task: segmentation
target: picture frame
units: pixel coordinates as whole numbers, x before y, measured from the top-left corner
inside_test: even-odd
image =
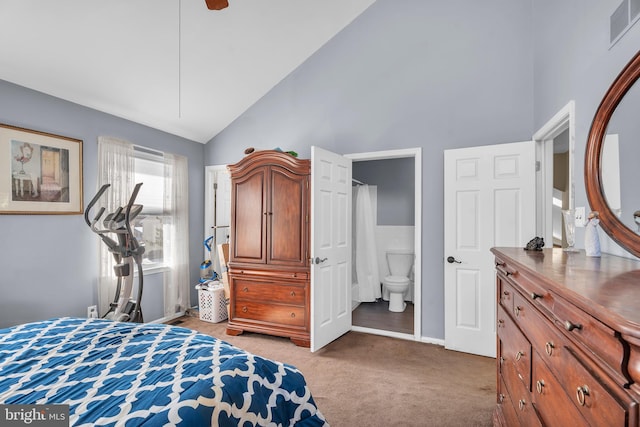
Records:
[[[0,123],[0,214],[83,214],[83,140],[18,127]]]

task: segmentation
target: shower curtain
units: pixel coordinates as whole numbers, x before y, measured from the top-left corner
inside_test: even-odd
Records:
[[[379,277],[376,245],[375,238],[375,228],[373,210],[370,194],[370,189],[368,185],[361,185],[357,187],[355,207],[355,240],[354,244],[355,250],[355,255],[354,259],[355,265],[356,281],[358,284],[360,302],[372,302],[382,297]]]

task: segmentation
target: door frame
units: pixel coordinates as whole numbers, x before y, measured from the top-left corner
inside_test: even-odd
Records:
[[[204,215],[204,233],[202,237],[203,241],[212,234],[212,230],[214,226],[213,217],[207,216],[207,212],[213,212],[214,208],[214,198],[211,196],[214,190],[215,176],[218,172],[227,172],[227,164],[224,165],[211,165],[205,167]],[[203,259],[205,259],[209,256],[214,266],[219,267],[219,259],[217,253],[217,246],[214,244],[209,254],[207,254],[207,250],[203,245],[202,249],[203,253]],[[226,231],[229,231],[228,226]]]
[[[359,153],[345,154],[344,157],[349,158],[354,162],[403,158],[414,158],[414,203],[415,207],[414,212],[414,252],[415,256],[414,277],[414,334],[409,334],[363,327],[357,326],[352,326],[351,330],[355,331],[416,341],[422,341],[421,331],[422,287],[422,211],[422,147],[413,148]]]
[[[553,204],[552,200],[553,192],[553,140],[565,130],[569,129],[569,178],[570,182],[569,189],[569,208],[574,209],[575,203],[575,101],[571,100],[560,110],[532,136],[535,144],[536,158],[536,235],[544,237],[547,247],[552,247],[553,243],[552,235],[553,231],[552,210]]]

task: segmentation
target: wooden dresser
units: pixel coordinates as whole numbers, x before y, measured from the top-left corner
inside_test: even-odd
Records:
[[[492,248],[496,260],[497,282],[497,405],[494,414],[494,426],[582,426],[639,426],[638,403],[640,399],[640,263],[629,259],[604,255],[600,258],[585,257],[584,252],[566,253],[559,249],[545,249],[541,251],[526,251],[521,248]]]
[[[310,334],[309,203],[310,160],[300,160],[288,154],[272,150],[253,152],[234,165],[228,166],[231,176],[231,223],[229,265],[230,302],[227,334],[236,335],[249,331],[288,337],[297,345],[306,347],[310,346]]]

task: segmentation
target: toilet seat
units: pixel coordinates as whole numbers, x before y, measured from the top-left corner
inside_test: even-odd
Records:
[[[386,276],[384,280],[386,282],[390,284],[404,284],[409,283],[410,279],[408,277],[404,276]]]

